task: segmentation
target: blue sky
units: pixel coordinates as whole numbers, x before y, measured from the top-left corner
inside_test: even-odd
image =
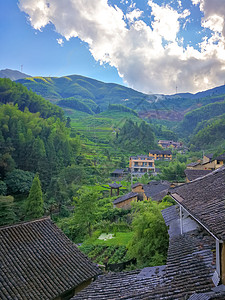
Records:
[[[95,61],[88,49],[88,45],[77,38],[73,38],[61,47],[56,40],[62,36],[55,31],[54,25],[50,24],[40,31],[33,28],[30,24],[25,13],[20,11],[16,0],[0,1],[0,42],[2,46],[0,48],[0,69],[5,69],[7,68],[21,71],[21,65],[23,65],[23,72],[29,75],[36,76],[61,76],[73,74],[77,74],[93,78],[107,82],[115,82],[120,84],[124,84],[122,79],[120,78],[116,69],[107,65],[101,66],[100,63]]]
[[[196,92],[224,84],[225,72],[225,0],[135,0],[109,0],[10,0],[0,2],[0,39],[1,43],[0,52],[0,69],[8,68],[20,70],[23,65],[23,72],[33,76],[60,76],[78,74],[97,79],[102,81],[119,83],[147,93],[175,93],[177,87],[178,92]]]

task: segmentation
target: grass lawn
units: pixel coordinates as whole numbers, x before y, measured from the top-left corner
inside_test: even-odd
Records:
[[[113,238],[111,239],[106,240],[106,241],[98,239],[99,235],[100,237],[100,232],[96,238],[96,236],[94,233],[94,237],[91,238],[85,241],[84,244],[100,245],[109,246],[126,246],[131,239],[133,235],[133,232],[118,232],[115,234],[111,233],[113,236]]]

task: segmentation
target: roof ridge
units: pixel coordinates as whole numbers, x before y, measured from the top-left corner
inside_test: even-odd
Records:
[[[51,220],[50,216],[44,216],[44,217],[36,219],[35,219],[28,221],[24,221],[9,225],[6,225],[0,226],[0,230],[6,229],[9,228],[17,227],[21,225],[31,224],[32,223],[39,222],[45,220],[49,220],[47,219]]]
[[[189,185],[197,181],[200,181],[206,177],[211,176],[215,174],[223,171],[224,169],[225,171],[225,165],[222,165],[222,166],[215,170],[214,170],[207,174],[197,178],[187,183],[182,184],[182,186],[185,185]],[[179,187],[180,187],[179,185],[178,187],[170,188],[170,190],[174,190],[178,188]]]
[[[225,165],[223,165],[217,169],[214,170],[209,173],[198,178],[197,178],[191,182],[190,183],[200,180],[206,177],[211,176],[215,174],[223,171],[224,169],[225,171]]]

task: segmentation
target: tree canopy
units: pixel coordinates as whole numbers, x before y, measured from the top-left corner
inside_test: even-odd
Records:
[[[139,266],[141,267],[152,266],[160,265],[165,263],[169,241],[167,229],[165,222],[160,211],[159,207],[157,203],[153,201],[142,201],[142,202],[133,203],[134,213],[132,224],[132,226],[134,233],[133,237],[128,246],[128,252],[131,257],[135,257]]]
[[[140,151],[147,152],[152,148],[158,148],[158,147],[155,140],[155,135],[150,125],[143,121],[138,127],[138,124],[133,122],[132,120],[128,119],[124,124],[119,133],[115,141],[115,143],[119,145],[119,147],[123,148],[128,151],[133,151],[137,152]]]
[[[34,173],[38,172],[43,183],[44,190],[49,184],[52,177],[58,174],[61,169],[69,165],[75,160],[75,156],[80,152],[80,143],[78,138],[70,138],[70,129],[66,128],[65,124],[60,121],[53,118],[44,119],[40,118],[39,113],[33,114],[26,110],[23,112],[18,109],[18,107],[7,104],[7,105],[0,105],[0,176],[3,181],[7,173],[12,172],[15,167],[24,171],[29,171]]]
[[[9,103],[17,104],[18,108],[23,112],[27,107],[31,113],[35,113],[39,112],[42,118],[48,118],[50,117],[59,118],[64,121],[64,114],[63,110],[59,107],[46,100],[42,97],[30,91],[26,87],[19,83],[14,82],[7,78],[0,78],[0,103],[6,104]]]
[[[130,256],[136,258],[139,266],[142,267],[160,265],[165,263],[169,241],[167,229],[165,222],[160,211],[159,207],[157,203],[152,201],[141,201],[133,204],[134,214],[132,223],[132,227],[134,232],[133,238],[128,245],[128,252]]]

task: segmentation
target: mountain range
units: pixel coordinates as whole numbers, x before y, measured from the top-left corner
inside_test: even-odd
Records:
[[[200,149],[204,143],[204,148],[211,147],[212,144],[219,145],[224,138],[225,106],[225,85],[194,94],[188,93],[183,93],[172,95],[153,94],[148,95],[120,85],[111,83],[106,83],[93,79],[78,75],[70,75],[62,77],[29,77],[17,80],[15,81],[20,83],[29,89],[63,108],[67,116],[76,115],[78,118],[82,116],[82,127],[90,123],[90,118],[86,117],[92,115],[95,121],[99,120],[103,121],[104,115],[100,114],[116,104],[118,109],[124,114],[124,107],[130,108],[136,111],[140,117],[154,124],[163,124],[170,130],[178,134],[179,138],[181,138],[196,145],[201,141]],[[211,142],[207,146],[207,141]]]
[[[53,103],[65,108],[65,107],[92,114],[98,113],[107,109],[110,104],[119,104],[130,108],[137,111],[142,118],[160,119],[176,121],[182,121],[186,113],[213,103],[222,102],[225,98],[225,85],[194,94],[188,93],[178,93],[173,95],[153,94],[145,94],[121,85],[112,83],[106,83],[90,78],[78,75],[70,75],[62,77],[31,77],[21,78],[16,81],[27,87],[27,88],[49,100]],[[23,76],[27,75],[20,72],[7,69],[0,71],[0,74],[7,74],[12,79],[18,75]]]

